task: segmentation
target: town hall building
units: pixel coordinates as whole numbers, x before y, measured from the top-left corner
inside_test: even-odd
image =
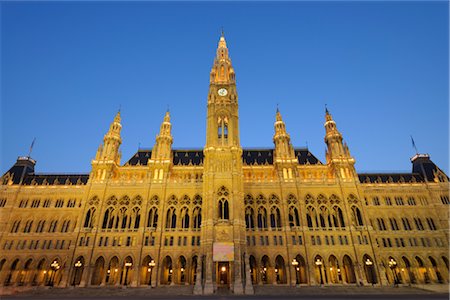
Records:
[[[235,76],[224,35],[220,39],[210,75],[209,91],[207,96],[206,143],[203,149],[178,150],[172,148],[170,112],[166,113],[152,149],[140,149],[125,162],[121,162],[121,113],[117,113],[94,157],[90,174],[41,174],[35,171],[36,161],[29,156],[21,157],[0,179],[0,286],[118,286],[141,287],[168,285],[191,285],[194,294],[213,294],[219,289],[228,289],[236,294],[253,294],[255,285],[283,285],[298,288],[313,285],[389,285],[441,283],[448,284],[449,258],[449,177],[425,154],[417,154],[411,159],[412,167],[410,173],[356,173],[354,159],[330,112],[326,109],[324,119],[326,157],[323,163],[306,148],[294,148],[279,110],[274,117],[273,149],[246,149],[241,147],[239,128],[238,95]]]

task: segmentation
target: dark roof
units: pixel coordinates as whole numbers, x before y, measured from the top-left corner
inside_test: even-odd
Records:
[[[67,184],[74,185],[81,185],[79,184],[85,185],[89,178],[89,174],[29,174],[24,177],[23,184],[26,185],[34,185],[32,184],[43,185],[47,184],[50,185],[58,185],[56,184],[63,185]]]
[[[389,183],[410,182],[423,182],[424,178],[420,174],[416,173],[363,173],[358,175],[360,183]]]
[[[411,161],[413,165],[413,172],[415,173],[419,173],[423,176],[424,176],[427,181],[434,181],[435,175],[436,174],[441,174],[447,177],[447,181],[449,179],[447,175],[440,169],[438,168],[430,158],[431,157],[427,154],[416,154],[411,160]]]
[[[172,152],[174,165],[202,165],[204,157],[203,149],[181,150],[174,149]],[[271,165],[273,164],[273,149],[243,149],[243,160],[244,164],[251,165],[255,164],[262,165],[266,164]],[[146,165],[151,157],[152,150],[139,149],[125,164],[125,166]],[[301,164],[322,164],[307,148],[299,148],[294,151],[300,165]]]
[[[58,184],[63,185],[67,183],[73,185],[82,184],[86,184],[89,178],[89,174],[35,174],[34,171],[35,161],[29,157],[19,157],[16,162],[3,176],[4,179],[6,174],[10,174],[13,184],[17,184],[32,185],[36,184],[39,185],[54,185]]]

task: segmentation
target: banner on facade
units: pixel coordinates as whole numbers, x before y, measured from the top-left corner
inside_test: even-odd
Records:
[[[213,261],[233,261],[234,259],[234,243],[232,242],[216,242],[214,243],[213,244]]]

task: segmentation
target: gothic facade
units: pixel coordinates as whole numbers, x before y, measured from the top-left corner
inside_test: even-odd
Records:
[[[93,160],[91,173],[75,175],[35,173],[35,161],[29,157],[22,157],[1,177],[0,194],[0,286],[45,285],[60,286],[125,286],[192,285],[195,294],[212,294],[220,288],[229,289],[236,294],[253,294],[255,284],[288,285],[300,288],[305,285],[375,285],[448,283],[449,201],[448,177],[424,153],[413,156],[411,173],[358,174],[353,166],[355,162],[329,111],[325,112],[326,161],[322,163],[306,148],[294,149],[280,112],[276,111],[272,149],[243,149],[240,142],[237,92],[234,72],[225,39],[222,34],[211,72],[207,106],[206,146],[202,149],[182,150],[172,149],[170,113],[166,113],[153,148],[148,150],[140,149],[125,163],[121,165],[121,114],[116,115]]]

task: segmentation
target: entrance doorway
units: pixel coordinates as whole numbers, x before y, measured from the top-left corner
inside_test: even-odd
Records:
[[[218,262],[217,265],[217,285],[220,287],[228,287],[229,285],[230,280],[229,277],[230,272],[229,269],[229,263],[227,262]]]

